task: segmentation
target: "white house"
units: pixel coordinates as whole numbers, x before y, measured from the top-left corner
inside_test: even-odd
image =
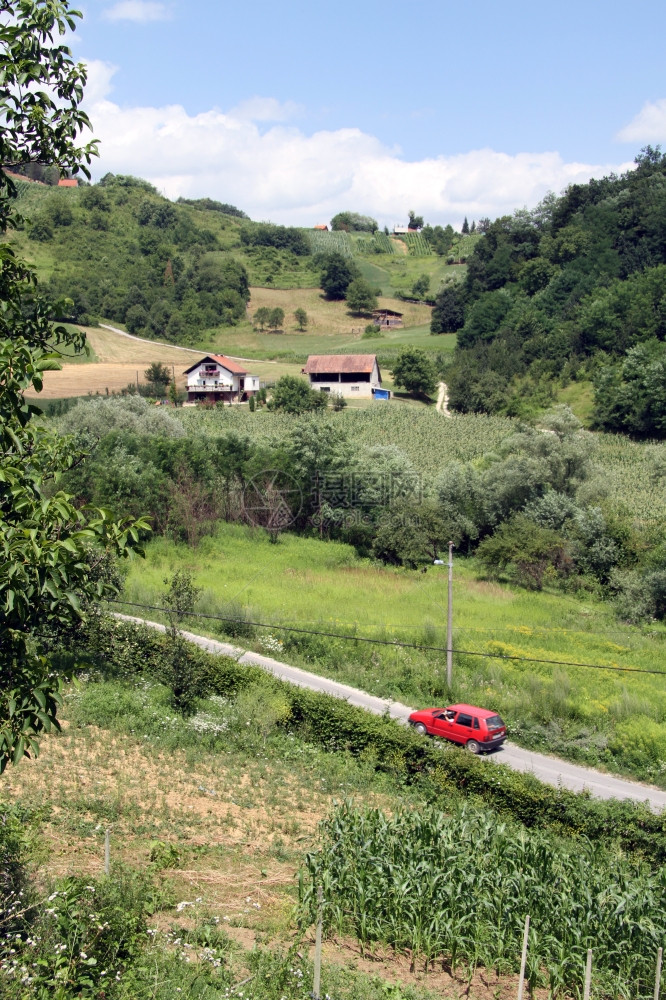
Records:
[[[183,372],[187,377],[188,403],[213,402],[243,402],[260,390],[259,376],[252,375],[234,360],[224,356],[208,355]]]
[[[382,381],[376,355],[317,355],[308,357],[307,365],[301,370],[309,377],[311,389],[352,397],[370,397],[380,390]]]

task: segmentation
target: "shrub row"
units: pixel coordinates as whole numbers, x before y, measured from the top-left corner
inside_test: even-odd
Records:
[[[543,784],[534,777],[485,761],[455,747],[443,748],[386,717],[374,716],[339,699],[268,678],[260,668],[240,664],[233,659],[207,653],[196,646],[191,646],[197,696],[215,694],[230,697],[253,684],[275,684],[288,700],[291,711],[286,725],[295,728],[307,739],[333,751],[342,750],[371,761],[378,771],[389,772],[409,784],[418,782],[425,795],[437,801],[454,790],[480,798],[494,809],[511,815],[527,827],[547,827],[559,833],[581,835],[592,841],[614,840],[622,849],[660,864],[666,862],[666,817],[652,813],[648,806],[625,800],[600,801],[583,794]],[[167,638],[148,627],[101,618],[87,646],[98,664],[106,662],[116,675],[130,679],[143,673],[164,681],[162,666]]]

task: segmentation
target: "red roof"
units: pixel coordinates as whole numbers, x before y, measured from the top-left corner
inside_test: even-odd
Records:
[[[183,373],[187,374],[199,366],[199,365],[208,361],[213,361],[226,369],[233,374],[242,375],[248,374],[247,370],[242,367],[228,357],[220,355],[209,355],[202,358]]]
[[[58,187],[78,187],[78,180],[75,178],[61,178],[58,182]]]
[[[376,355],[327,355],[309,356],[307,363],[303,370],[304,374],[368,373],[372,373],[376,360]]]

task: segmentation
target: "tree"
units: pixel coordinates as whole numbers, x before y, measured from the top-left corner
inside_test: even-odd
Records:
[[[391,505],[382,515],[379,521],[373,547],[374,554],[384,562],[396,565],[404,564],[415,569],[422,562],[432,563],[434,559],[439,559],[449,540],[454,536],[452,532],[453,523],[445,511],[435,500],[424,499],[419,502],[405,500]]]
[[[595,396],[594,423],[597,428],[609,431],[626,433],[639,438],[653,437],[666,438],[666,345],[655,340],[649,340],[631,348],[620,363],[601,366],[594,378]]]
[[[464,326],[464,310],[462,296],[459,289],[453,284],[447,284],[440,291],[436,297],[435,304],[431,317],[431,324],[430,329],[432,334],[455,332]]]
[[[149,368],[144,371],[144,377],[151,387],[156,396],[161,396],[165,395],[167,387],[171,380],[171,371],[167,365],[159,362],[152,362]]]
[[[434,364],[424,351],[417,348],[406,348],[398,357],[393,368],[392,374],[396,387],[403,387],[409,392],[422,397],[431,395],[437,387],[438,379]]]
[[[4,0],[0,39],[1,106],[0,137],[0,297],[4,307],[0,316],[0,767],[39,752],[39,733],[57,726],[61,679],[67,671],[57,665],[52,653],[63,643],[72,650],[79,625],[97,599],[118,592],[113,579],[100,570],[109,553],[124,554],[138,545],[140,530],[149,528],[145,522],[116,521],[109,511],[75,506],[70,496],[54,487],[58,475],[81,459],[69,441],[30,421],[37,408],[25,399],[26,389],[42,390],[42,372],[57,365],[63,348],[79,352],[85,344],[84,334],[51,324],[52,307],[40,296],[35,275],[6,242],[6,234],[20,222],[15,210],[16,188],[5,167],[31,163],[57,164],[61,170],[85,171],[97,149],[94,142],[77,146],[80,133],[91,124],[79,107],[86,78],[85,67],[73,63],[69,49],[60,42],[64,33],[75,30],[76,13],[60,0]]]
[[[182,635],[181,625],[191,614],[201,590],[194,585],[191,573],[187,570],[177,570],[172,577],[163,581],[169,588],[163,600],[167,610],[168,624],[166,629],[167,645],[165,664],[168,682],[172,690],[172,698],[174,707],[185,716],[192,714],[196,703],[197,672],[191,643]]]
[[[301,306],[294,311],[294,317],[297,323],[299,330],[303,331],[307,327],[308,321],[308,316],[306,311]]]
[[[426,274],[422,274],[419,278],[415,280],[412,286],[412,293],[415,298],[425,298],[427,295],[430,288],[430,276]]]
[[[517,582],[530,589],[541,590],[548,569],[566,572],[572,564],[560,535],[551,529],[539,526],[521,513],[500,525],[495,534],[483,541],[476,552],[488,571],[494,574],[509,569]]]
[[[371,217],[348,211],[344,211],[336,214],[331,220],[331,229],[335,231],[360,232],[366,232],[373,233],[377,231],[378,227],[377,221]]]
[[[298,414],[321,408],[325,408],[328,404],[328,394],[312,390],[305,379],[294,375],[285,375],[277,380],[271,399],[268,405],[270,409],[279,410],[290,413]]]
[[[320,280],[320,285],[327,299],[338,300],[344,299],[348,288],[351,283],[358,275],[356,266],[337,252],[325,255]]]
[[[135,334],[144,329],[148,324],[149,320],[149,316],[145,308],[141,304],[137,304],[130,307],[127,311],[125,317],[125,324],[130,333]]]
[[[268,307],[262,306],[255,311],[254,318],[254,323],[259,325],[260,330],[263,331],[264,327],[270,322],[271,311]]]
[[[365,279],[358,277],[353,280],[347,288],[346,295],[346,300],[351,312],[355,314],[368,313],[377,307],[377,297],[373,289]]]
[[[280,307],[275,307],[270,312],[268,320],[268,325],[270,328],[275,330],[280,329],[284,321],[284,309]]]
[[[414,230],[421,230],[424,226],[424,220],[422,216],[415,215],[414,211],[410,210],[408,214],[408,228]]]
[[[468,217],[465,217],[462,226],[461,233],[464,235],[468,235],[470,232],[469,224],[467,218]]]

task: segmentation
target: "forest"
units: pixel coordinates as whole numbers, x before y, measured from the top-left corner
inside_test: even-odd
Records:
[[[623,432],[639,438],[664,437],[666,427],[666,154],[648,145],[636,158],[635,168],[622,175],[570,186],[561,196],[549,195],[533,210],[519,210],[490,224],[470,255],[464,284],[443,288],[433,311],[432,333],[457,331],[457,351],[446,373],[452,407],[462,412],[486,412],[525,417],[546,405],[558,389],[577,381],[594,384],[593,427]]]

